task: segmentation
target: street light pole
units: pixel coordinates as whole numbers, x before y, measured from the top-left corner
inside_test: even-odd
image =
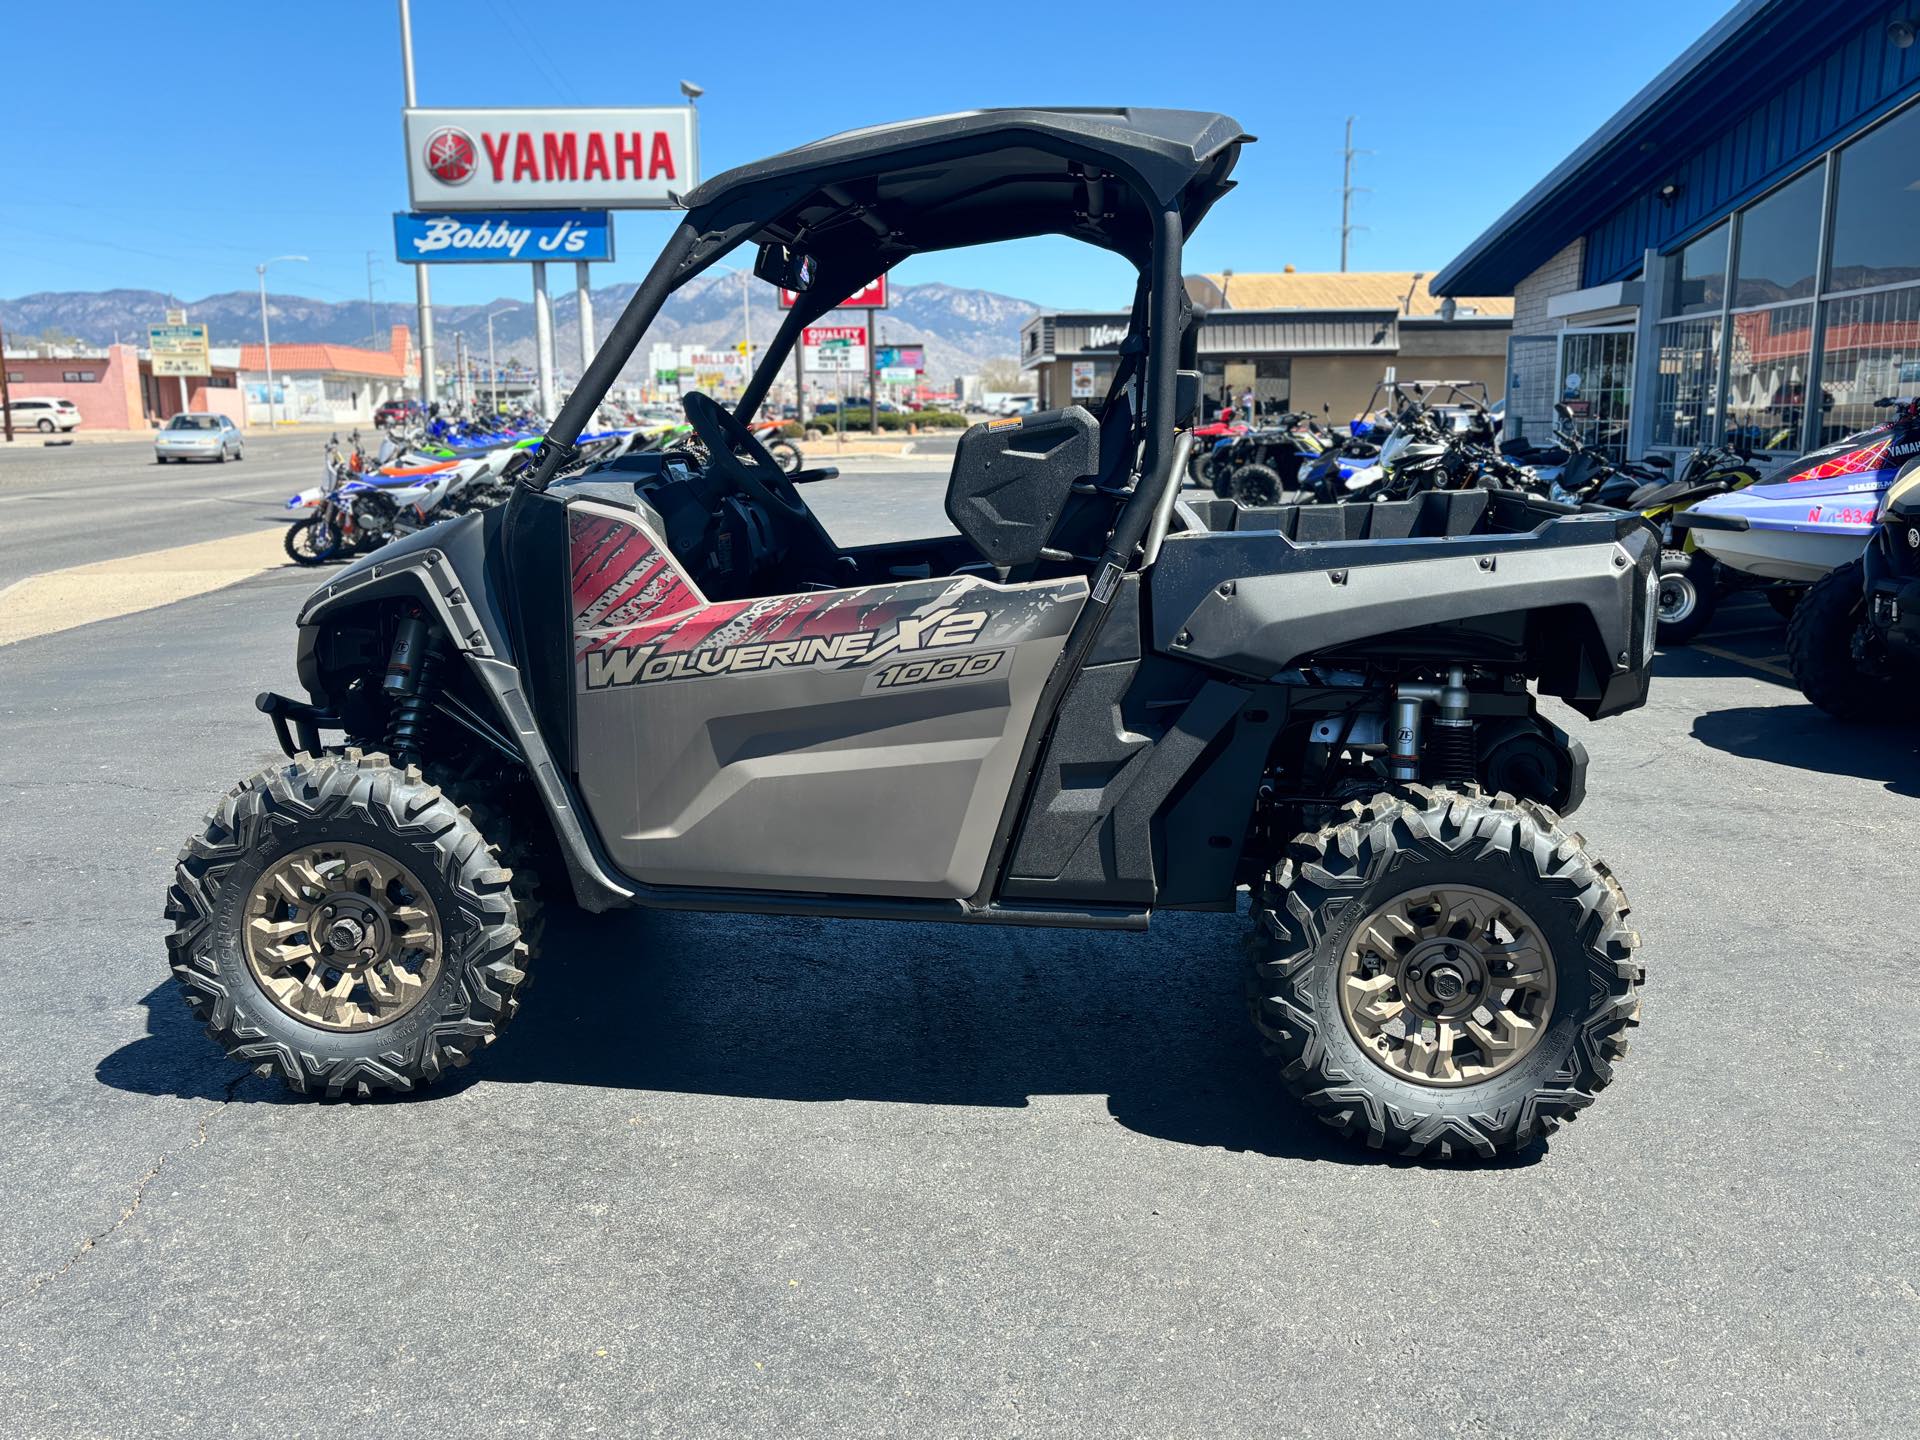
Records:
[[[503,313],[509,308],[504,306],[502,310],[488,312],[486,316],[489,358],[489,399],[494,412],[498,413],[499,408],[498,385],[498,372],[495,356],[493,321],[496,314]]]
[[[429,273],[429,268],[424,262],[413,265],[416,281],[416,293],[420,339],[420,379],[423,413],[429,411],[437,397],[435,369],[436,354]],[[398,0],[404,88],[404,105],[409,111],[417,106],[414,71],[412,33],[409,0]]]
[[[266,284],[266,271],[271,264],[283,261],[307,261],[308,257],[300,255],[282,255],[259,263],[256,267],[259,280],[260,306],[264,360],[266,375],[266,392],[268,411],[268,430],[270,434],[276,421],[274,410],[274,384],[271,351]]]

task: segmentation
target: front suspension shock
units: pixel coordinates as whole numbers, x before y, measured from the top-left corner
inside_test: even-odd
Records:
[[[401,617],[382,686],[390,704],[385,746],[389,755],[402,766],[422,763],[427,723],[438,688],[438,670],[443,658],[442,631],[416,609]]]

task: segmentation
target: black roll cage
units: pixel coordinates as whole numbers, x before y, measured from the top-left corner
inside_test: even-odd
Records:
[[[1140,926],[1145,912],[1134,907],[1018,906],[995,901],[1034,774],[1064,696],[1086,662],[1109,612],[1183,469],[1179,406],[1181,369],[1193,367],[1197,335],[1182,278],[1183,240],[1221,193],[1245,135],[1226,117],[1126,111],[1166,124],[1205,121],[1182,178],[1178,148],[1150,130],[1142,168],[1094,153],[1098,171],[1072,170],[1088,198],[1072,225],[1006,225],[1001,233],[976,234],[965,245],[1055,232],[1099,244],[1129,258],[1139,275],[1124,362],[1113,384],[1139,383],[1144,434],[1137,474],[1090,576],[1089,594],[1042,689],[975,894],[962,901],[919,901],[662,889],[623,876],[618,889],[643,904],[701,909],[810,910],[875,918],[946,918],[988,923]],[[819,257],[819,277],[788,314],[734,412],[745,422],[757,409],[803,328],[906,254],[947,245],[906,246],[895,256],[873,217],[837,183],[806,180],[771,195],[779,203],[739,217],[740,197],[727,191],[725,175],[699,191],[545,438],[537,465],[522,471],[501,520],[509,535],[549,503],[543,492],[577,458],[576,440],[670,294],[749,240],[792,244],[797,238],[781,218],[822,194],[853,224],[842,233],[874,236],[846,262],[829,250]],[[1137,203],[1126,233],[1103,233],[1105,186],[1124,182]],[[1065,143],[1034,146],[1081,166],[1090,158]],[[584,873],[575,877],[579,893],[589,894],[604,883]],[[977,143],[953,151],[964,157],[992,149]],[[926,166],[930,150],[923,144],[913,151],[916,164]],[[567,783],[542,771],[546,788],[565,789]],[[1158,191],[1142,171],[1160,165]],[[516,593],[529,577],[509,573]],[[604,864],[582,832],[597,869]]]

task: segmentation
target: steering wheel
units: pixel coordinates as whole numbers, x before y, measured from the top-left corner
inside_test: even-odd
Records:
[[[837,586],[844,583],[850,562],[837,547],[761,441],[733,413],[703,392],[693,391],[684,396],[683,407],[688,420],[708,451],[710,464],[755,499],[763,503],[783,523],[802,554],[803,563],[810,561]]]

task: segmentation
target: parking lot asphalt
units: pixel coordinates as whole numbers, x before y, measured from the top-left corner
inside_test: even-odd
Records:
[[[1833,725],[1776,674],[1781,625],[1757,599],[1731,603],[1701,646],[1663,654],[1649,705],[1598,726],[1555,714],[1592,752],[1589,801],[1572,822],[1626,883],[1649,972],[1644,1022],[1611,1090],[1551,1141],[1501,1165],[1395,1163],[1350,1147],[1288,1103],[1241,1012],[1242,916],[1161,916],[1145,937],[669,913],[554,914],[520,1018],[470,1069],[423,1097],[354,1104],[304,1103],[220,1057],[172,992],[158,918],[175,848],[227,786],[277,754],[251,695],[294,688],[292,615],[317,576],[280,568],[182,603],[0,647],[0,1134],[0,1435],[1081,1434],[1899,1436],[1920,1412],[1920,1190],[1910,1098],[1920,1087],[1920,1012],[1913,999],[1920,730]],[[190,515],[261,524],[248,496],[136,488],[150,473],[105,455],[38,482],[48,517],[139,513],[169,544]],[[844,540],[939,526],[940,465],[907,462],[807,491]],[[126,533],[104,518],[92,539],[22,522],[0,505],[0,577],[103,557]]]

